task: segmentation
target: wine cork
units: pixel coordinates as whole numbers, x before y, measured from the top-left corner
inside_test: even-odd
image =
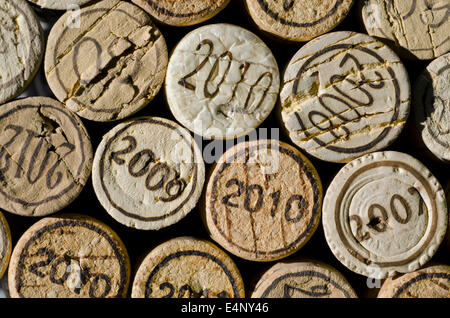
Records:
[[[0,280],[4,274],[9,263],[12,246],[12,242],[10,230],[6,219],[0,211]]]
[[[330,266],[316,261],[312,262],[280,263],[273,266],[261,277],[251,297],[254,298],[357,298],[356,293],[341,273]]]
[[[45,61],[45,73],[50,87],[56,97],[70,109],[86,119],[97,121],[112,121],[127,117],[146,106],[159,91],[163,83],[168,61],[168,55],[165,41],[159,30],[155,27],[147,13],[135,5],[120,0],[106,0],[80,10],[75,20],[72,12],[67,12],[54,25],[49,35]]]
[[[97,149],[94,161],[93,174],[94,189],[100,202],[110,215],[123,224],[137,229],[156,230],[176,223],[194,208],[201,194],[205,177],[205,169],[201,151],[187,130],[170,120],[154,117],[144,117],[121,123],[104,136],[102,141]]]
[[[281,94],[281,114],[283,122],[293,142],[313,156],[325,161],[338,162],[347,162],[364,154],[382,149],[388,146],[398,137],[404,126],[409,113],[410,103],[410,86],[407,72],[397,55],[382,43],[367,35],[345,31],[326,34],[308,43],[297,52],[290,62],[285,73]]]
[[[405,274],[399,277],[387,279],[383,284],[378,295],[378,298],[450,298],[450,266],[444,265],[434,265],[419,270],[415,272]]]
[[[397,152],[379,152],[363,156],[347,164],[334,178],[325,195],[322,220],[326,239],[335,256],[352,271],[373,278],[382,279],[395,274],[415,271],[426,263],[435,253],[444,237],[448,220],[447,205],[444,192],[437,180],[425,166],[409,155]]]
[[[115,232],[103,223],[86,216],[74,215],[61,217],[50,217],[40,220],[24,233],[13,250],[8,275],[10,295],[14,298],[86,298],[125,297],[127,292],[130,278],[130,264],[127,252],[122,242]]]
[[[65,109],[62,104],[52,99],[44,97],[31,97],[3,105],[0,110],[0,208],[15,214],[27,216],[41,216],[50,214],[60,210],[72,202],[79,194],[86,183],[91,171],[93,153],[90,139],[80,119],[71,112]]]
[[[198,24],[212,18],[227,6],[230,0],[179,0],[175,1],[171,0],[131,0],[136,4],[143,8],[145,10],[155,19],[161,23],[173,26],[188,26]]]
[[[449,14],[450,6],[447,0],[443,1],[421,0],[366,0],[361,2],[361,11],[365,27],[368,33],[373,36],[387,40],[399,53],[408,58],[424,60],[433,59],[442,55],[450,51],[450,39],[448,33],[450,26]]]
[[[205,222],[212,238],[230,252],[244,259],[255,261],[271,261],[283,258],[297,251],[308,241],[315,231],[320,220],[322,197],[322,188],[319,176],[309,160],[297,150],[285,143],[274,140],[261,140],[241,143],[229,149],[220,159],[213,171],[206,190]]]
[[[230,139],[244,135],[255,129],[265,120],[272,110],[276,102],[279,89],[279,73],[276,61],[269,48],[254,34],[237,26],[226,24],[214,24],[198,28],[187,35],[180,41],[170,59],[165,86],[168,103],[175,118],[184,126],[197,134],[210,139]]]
[[[181,237],[173,239],[162,244],[149,253],[140,266],[134,280],[132,290],[132,298],[244,298],[245,294],[243,282],[239,272],[233,261],[221,250],[210,242],[187,237]]]
[[[417,80],[415,85],[413,102],[416,126],[424,143],[431,152],[439,159],[447,162],[450,161],[450,70],[450,53],[435,59]]]
[[[0,105],[16,97],[22,93],[31,82],[38,70],[41,63],[44,52],[44,45],[43,32],[38,20],[33,11],[24,0],[17,0],[13,1],[0,1]]]
[[[353,0],[285,0],[281,1],[271,0],[246,0],[246,5],[251,16],[260,29],[281,38],[293,41],[307,41],[312,39],[335,28],[347,15],[353,4]]]
[[[45,9],[56,10],[63,10],[74,9],[81,6],[88,4],[88,3],[94,1],[92,0],[27,0],[41,8]]]

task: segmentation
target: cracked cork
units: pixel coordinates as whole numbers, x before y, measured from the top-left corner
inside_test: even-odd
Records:
[[[44,97],[32,97],[9,103],[2,106],[0,114],[0,207],[12,213],[27,216],[41,216],[50,214],[58,211],[70,204],[78,195],[86,183],[91,171],[93,154],[90,139],[81,121],[76,115],[65,109],[61,103],[52,99]]]
[[[278,0],[246,0],[246,6],[251,16],[260,29],[281,38],[293,41],[307,41],[312,39],[335,28],[348,14],[353,4],[354,0]]]
[[[265,272],[257,284],[252,294],[251,298],[357,298],[356,293],[342,274],[332,267],[322,263],[314,261],[302,262],[278,263]]]
[[[18,0],[14,1],[0,1],[0,105],[16,97],[22,93],[31,82],[38,70],[42,60],[44,52],[44,42],[42,29],[36,16],[33,11],[24,0]]]
[[[277,100],[279,89],[279,72],[277,63],[269,48],[254,34],[240,27],[228,24],[215,24],[201,27],[191,32],[178,43],[170,59],[165,86],[167,100],[173,115],[181,124],[190,130],[206,138],[213,139],[230,139],[245,135],[259,126],[268,116],[274,107]]]
[[[402,130],[409,114],[410,104],[410,86],[407,72],[397,55],[384,44],[367,35],[350,32],[334,32],[322,36],[308,43],[297,52],[290,62],[286,70],[280,95],[281,101],[281,115],[283,123],[292,141],[311,155],[324,161],[337,162],[347,162],[364,154],[385,148],[395,140]]]
[[[205,223],[212,238],[230,252],[244,259],[255,261],[271,261],[287,257],[300,249],[313,235],[320,221],[322,197],[322,188],[319,176],[310,162],[299,151],[285,143],[274,140],[261,140],[250,142],[243,142],[229,149],[221,158],[213,171],[206,190],[206,204],[204,212]]]
[[[12,242],[10,230],[6,219],[0,211],[0,279],[2,278],[9,264],[12,247]]]
[[[202,192],[205,176],[205,168],[201,151],[188,131],[176,123],[166,119],[154,117],[143,117],[120,124],[106,134],[96,151],[93,168],[93,183],[95,192],[101,204],[111,216],[124,225],[134,228],[148,230],[157,230],[176,223],[188,214],[196,205]]]
[[[378,294],[378,298],[450,298],[450,266],[444,265],[431,265],[417,271],[388,279],[384,282]]]
[[[75,215],[65,215],[67,216],[45,218],[36,223],[23,234],[14,249],[9,267],[8,281],[11,298],[117,298],[126,296],[130,279],[130,261],[125,247],[116,233],[104,224],[87,216]]]
[[[366,0],[361,2],[361,12],[366,29],[369,34],[387,40],[388,43],[392,43],[401,55],[410,58],[424,60],[434,59],[450,51],[450,38],[448,32],[450,28],[450,4],[448,0]]]
[[[444,192],[438,181],[422,163],[407,154],[388,151],[367,154],[345,165],[331,183],[324,198],[322,222],[327,243],[337,258],[348,268],[357,273],[371,278],[382,279],[393,276],[397,273],[411,272],[421,267],[433,257],[444,238],[448,221],[448,211]]]
[[[227,6],[230,0],[150,0],[132,0],[132,2],[143,8],[145,10],[155,19],[161,23],[173,26],[188,26],[198,24],[212,18]]]
[[[239,271],[231,258],[210,242],[189,237],[180,237],[168,241],[160,245],[148,254],[141,264],[135,276],[132,288],[132,298],[245,298],[244,285]]]
[[[415,84],[413,103],[413,112],[415,116],[416,126],[421,136],[424,143],[431,152],[438,158],[446,162],[450,161],[450,64],[450,53],[435,59],[421,75],[417,80]]]
[[[97,121],[113,121],[127,117],[147,106],[160,89],[164,80],[168,59],[168,54],[165,41],[159,30],[153,24],[148,14],[133,4],[116,0],[107,0],[82,9],[79,13],[79,19],[72,21],[73,14],[69,12],[63,15],[56,23],[50,32],[45,59],[45,72],[49,85],[56,97],[70,109],[86,119]]]

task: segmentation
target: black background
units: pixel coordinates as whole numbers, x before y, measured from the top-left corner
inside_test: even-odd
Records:
[[[130,256],[132,267],[132,279],[141,259],[151,250],[162,242],[175,237],[184,236],[191,236],[205,239],[209,238],[201,219],[199,207],[193,210],[180,222],[167,228],[157,231],[145,231],[131,229],[122,225],[109,216],[97,200],[92,185],[92,180],[90,179],[78,198],[69,206],[55,215],[60,215],[64,213],[77,213],[91,216],[104,222],[117,232],[126,246]],[[257,34],[271,49],[277,60],[281,74],[294,54],[301,48],[303,44],[283,41],[274,38],[260,31],[253,23],[245,8],[242,0],[231,0],[230,5],[212,19],[196,26],[180,28],[158,25],[166,40],[170,52],[181,39],[189,32],[202,25],[216,23],[228,23],[241,26]],[[327,245],[321,224],[311,240],[295,254],[283,260],[294,260],[306,257],[315,259],[330,264],[341,272],[348,280],[360,297],[376,297],[377,290],[368,288],[366,284],[366,277],[354,273],[341,264],[334,256]],[[449,181],[447,165],[439,162],[426,152],[423,148],[412,136],[413,128],[410,117],[408,125],[399,138],[388,150],[407,152],[423,162],[433,173],[444,186]],[[236,263],[243,277],[246,288],[246,295],[250,295],[253,287],[263,272],[277,262],[264,263],[250,262],[229,254]],[[168,108],[163,88],[150,104],[131,118],[141,116],[157,116],[175,120]],[[5,215],[10,226],[14,244],[27,229],[39,219],[18,216],[6,212]],[[82,119],[90,135],[94,151],[100,142],[103,135],[118,124],[118,122],[105,123],[89,121]],[[324,192],[335,175],[343,165],[323,162],[316,159],[310,158],[319,173],[323,184]],[[54,98],[47,85],[41,65],[40,72],[24,96],[46,95]],[[349,15],[334,31],[347,30],[366,33],[357,13],[356,4]],[[402,59],[408,70],[412,84],[429,62],[425,61],[410,61]],[[59,17],[60,13],[41,10],[35,7],[41,20],[52,23]],[[431,261],[449,264],[449,254],[443,245]],[[261,126],[266,128],[281,127],[280,123],[273,112]],[[280,128],[280,140],[291,143],[288,136],[284,135]],[[204,141],[203,146],[207,145],[208,141]],[[207,164],[207,171],[212,167]]]

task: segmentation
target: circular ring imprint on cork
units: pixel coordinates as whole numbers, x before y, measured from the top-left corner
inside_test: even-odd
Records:
[[[72,202],[82,190],[91,172],[93,154],[90,139],[80,119],[61,105],[58,101],[44,97],[32,97],[5,104],[0,109],[0,207],[12,213],[27,216],[42,216],[57,212]]]
[[[281,38],[294,41],[307,41],[333,29],[347,16],[353,4],[353,0],[252,0],[246,0],[246,5],[251,16],[260,29]]]
[[[143,8],[145,10],[155,19],[162,23],[173,26],[188,26],[198,24],[212,18],[227,6],[230,0],[179,0],[175,1],[171,0],[132,0],[132,2]]]
[[[107,0],[82,9],[78,13],[68,12],[61,17],[53,27],[49,35],[45,61],[45,73],[50,87],[56,97],[70,109],[86,119],[97,121],[109,121],[118,120],[129,116],[146,106],[159,91],[164,80],[168,59],[167,47],[164,38],[152,22],[148,14],[135,5],[123,1]]]
[[[130,278],[130,264],[127,252],[124,245],[115,233],[107,226],[91,218],[83,216],[70,216],[54,218],[45,218],[38,222],[25,232],[14,249],[8,275],[10,292],[12,297],[39,298],[98,298],[125,297],[127,292]]]
[[[297,251],[308,241],[315,231],[320,220],[322,197],[322,188],[318,174],[310,162],[297,149],[273,139],[241,143],[231,148],[222,156],[214,170],[209,181],[206,194],[206,224],[213,239],[230,252],[240,257],[254,261],[271,261],[283,258]]]
[[[341,273],[327,265],[316,262],[299,262],[295,263],[279,263],[270,268],[261,278],[257,284],[251,298],[357,298],[356,293]]]
[[[210,298],[241,298],[245,297],[243,281],[235,264],[224,252],[211,243],[187,237],[173,239],[158,246],[146,257],[140,266],[134,280],[132,294],[132,298],[197,298],[201,297]]]
[[[383,39],[395,49],[403,56],[414,59],[427,60],[436,58],[450,52],[450,39],[448,31],[450,28],[450,2],[447,0],[440,1],[432,0],[366,0],[361,2],[360,10],[368,34]]]
[[[382,43],[367,35],[350,32],[337,32],[324,35],[303,46],[291,60],[285,72],[281,94],[281,113],[283,122],[293,142],[315,157],[326,161],[337,162],[347,162],[364,154],[385,148],[395,140],[402,130],[408,117],[410,106],[410,86],[407,72],[397,55]]]
[[[44,52],[44,42],[42,29],[34,12],[24,0],[16,0],[12,1],[0,1],[0,105],[16,97],[22,93],[31,82],[38,70],[42,60]]]
[[[397,152],[379,152],[361,157],[347,164],[336,176],[328,189],[324,200],[323,223],[325,234],[328,244],[335,255],[343,264],[353,271],[366,276],[381,279],[391,276],[397,272],[402,273],[414,271],[427,262],[434,254],[444,237],[447,227],[448,218],[447,205],[443,189],[425,166],[409,155]]]
[[[195,206],[198,201],[202,191],[205,177],[205,169],[201,151],[187,130],[170,120],[153,117],[142,117],[118,125],[104,137],[96,152],[93,171],[93,179],[94,189],[100,202],[110,215],[123,224],[137,229],[156,230],[176,223],[190,212]]]

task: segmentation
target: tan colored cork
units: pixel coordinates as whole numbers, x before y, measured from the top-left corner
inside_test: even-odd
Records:
[[[107,121],[118,120],[131,115],[146,106],[159,91],[164,80],[168,59],[167,47],[162,35],[152,22],[148,14],[133,4],[117,0],[106,0],[80,10],[78,18],[73,19],[73,13],[67,12],[54,25],[49,35],[45,61],[45,72],[49,85],[56,97],[70,109],[85,118],[96,121]]]
[[[212,238],[230,252],[245,259],[255,261],[271,261],[283,258],[297,251],[308,241],[315,231],[320,221],[322,197],[322,188],[319,176],[310,162],[297,149],[277,140],[259,140],[261,141],[242,142],[231,148],[221,157],[209,180],[206,192],[205,222]]]
[[[383,284],[378,295],[378,298],[450,298],[450,266],[446,265],[432,265],[414,272],[405,274],[397,277],[387,279]]]
[[[145,10],[155,19],[162,23],[173,26],[188,26],[197,24],[203,22],[212,18],[227,6],[230,0],[132,0],[132,2],[143,8]]]
[[[0,280],[7,269],[9,263],[11,254],[12,246],[12,242],[10,230],[6,219],[0,211]]]
[[[8,275],[9,286],[11,297],[40,298],[83,298],[126,297],[130,276],[130,263],[126,249],[122,242],[115,232],[104,224],[87,216],[75,215],[43,218],[24,233],[13,250]]]
[[[65,207],[75,199],[84,187],[91,172],[93,154],[90,138],[81,120],[57,101],[46,97],[31,97],[5,104],[0,109],[0,208],[16,214],[28,216],[41,216],[51,214]]]
[[[162,244],[149,253],[140,266],[134,279],[132,294],[133,298],[203,298],[243,298],[245,294],[243,282],[239,272],[233,261],[222,251],[210,242],[188,237],[182,237],[173,239]]]
[[[328,265],[315,261],[310,262],[278,263],[273,266],[261,277],[252,294],[251,298],[356,298],[357,296],[355,292],[344,276],[335,269]]]
[[[24,0],[16,0],[12,1],[0,1],[0,105],[16,97],[22,93],[31,82],[39,68],[44,54],[44,43],[43,32],[38,19],[34,12]]]
[[[434,59],[450,51],[450,40],[448,32],[450,28],[450,21],[449,17],[450,5],[447,0],[439,1],[425,0],[421,1],[413,0],[365,0],[360,2],[361,6],[360,8],[365,26],[368,34],[387,40],[397,52],[403,56],[409,58],[424,60]]]
[[[335,28],[348,14],[353,4],[353,0],[246,0],[246,5],[251,16],[260,29],[281,38],[293,41],[307,41],[312,39]]]

